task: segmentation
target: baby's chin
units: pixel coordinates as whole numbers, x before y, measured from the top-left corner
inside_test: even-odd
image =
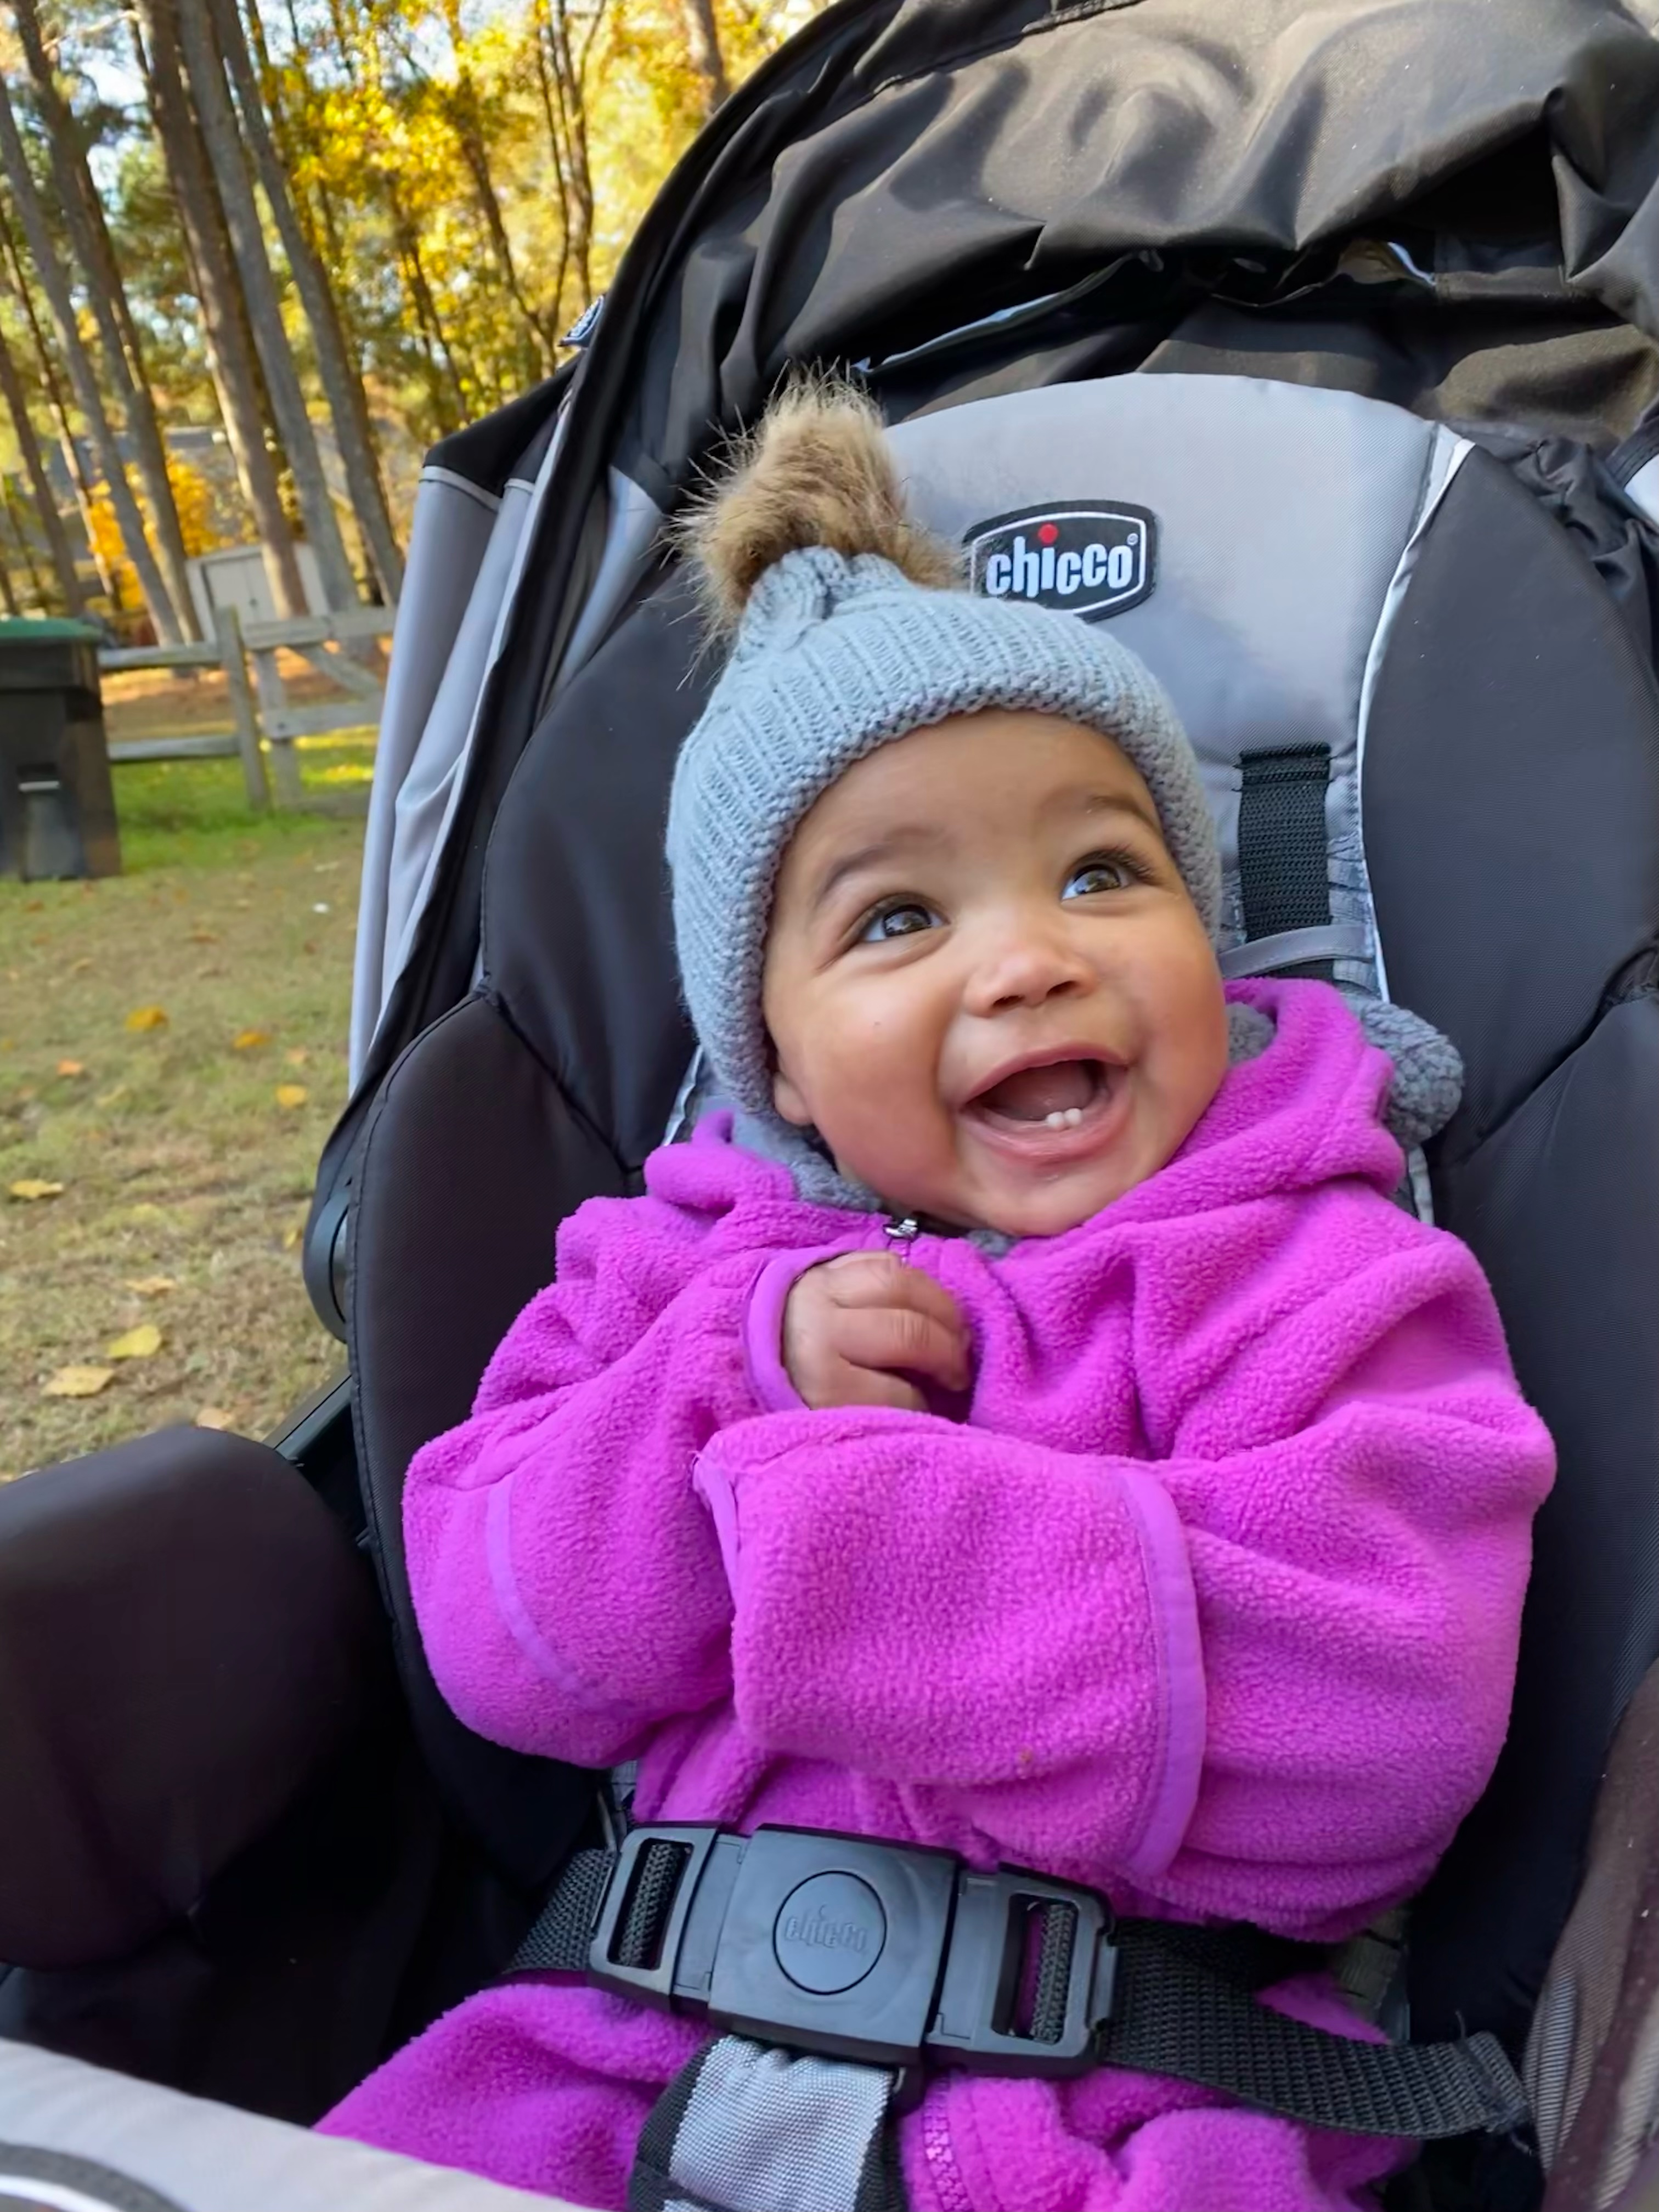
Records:
[[[1116,1185],[1098,1193],[1047,1189],[1011,1195],[1007,1201],[982,1201],[978,1210],[984,1216],[968,1225],[1019,1241],[1035,1237],[1054,1237],[1082,1225],[1124,1194]]]

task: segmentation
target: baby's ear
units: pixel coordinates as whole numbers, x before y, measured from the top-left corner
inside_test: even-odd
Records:
[[[800,1091],[788,1073],[780,1066],[775,1070],[772,1080],[773,1097],[775,1110],[783,1120],[798,1127],[809,1128],[812,1126],[812,1116]]]

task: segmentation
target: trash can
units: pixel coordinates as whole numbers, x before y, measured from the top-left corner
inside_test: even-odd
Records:
[[[0,619],[0,872],[33,879],[114,874],[120,870],[118,838],[102,714],[98,657],[100,632],[86,623],[65,620]]]

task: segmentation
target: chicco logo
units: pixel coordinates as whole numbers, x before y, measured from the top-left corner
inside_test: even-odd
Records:
[[[830,1951],[844,1950],[861,1956],[870,1947],[870,1932],[853,1919],[832,1920],[821,1905],[811,1916],[799,1911],[785,1916],[779,1932],[782,1942]]]
[[[811,1876],[796,1887],[778,1907],[773,1934],[774,1954],[783,1972],[797,1987],[818,1995],[837,1995],[858,1984],[875,1966],[885,1946],[887,1923],[880,1899],[870,1884],[847,1871],[835,1870]]]
[[[1155,581],[1156,521],[1150,511],[1130,504],[1076,503],[1063,508],[1027,510],[988,520],[967,534],[971,588],[987,597],[1022,599],[1095,620],[1120,612],[1147,599]]]

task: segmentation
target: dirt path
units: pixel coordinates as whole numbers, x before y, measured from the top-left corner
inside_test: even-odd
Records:
[[[362,821],[305,817],[254,823],[229,800],[234,769],[215,763],[162,786],[168,771],[118,771],[130,873],[94,884],[0,884],[0,1479],[173,1421],[209,1419],[256,1435],[341,1364],[341,1349],[313,1317],[300,1278],[298,1243],[318,1152],[346,1092],[345,1041]],[[57,1397],[45,1387],[71,1366],[112,1370],[97,1395]],[[147,1356],[112,1358],[108,1346],[148,1322],[161,1331],[161,1347]],[[63,1184],[60,1195],[10,1196],[18,1185]]]

